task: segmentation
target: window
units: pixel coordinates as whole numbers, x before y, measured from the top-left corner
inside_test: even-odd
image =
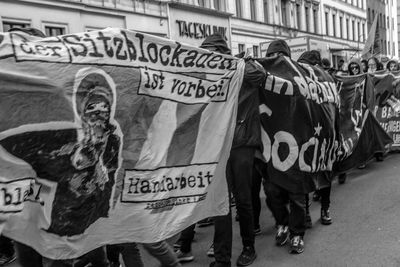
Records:
[[[364,9],[364,0],[361,0],[361,8]]]
[[[245,51],[245,45],[243,44],[238,44],[238,48],[239,52],[240,53],[244,51]]]
[[[236,6],[236,16],[240,18],[242,17],[242,13],[241,0],[235,0]]]
[[[54,36],[61,35],[65,34],[65,27],[61,26],[45,26],[45,32],[46,36]]]
[[[389,16],[387,16],[387,28],[390,28],[390,23]]]
[[[343,38],[343,17],[340,16],[339,19],[339,37],[342,38]]]
[[[347,35],[347,39],[350,39],[350,25],[349,20],[350,19],[346,18],[346,27]]]
[[[391,50],[390,47],[390,43],[388,40],[387,45],[387,52],[389,55]]]
[[[357,41],[360,41],[360,36],[361,36],[360,32],[361,34],[360,22],[357,22],[357,32],[358,36],[357,37]]]
[[[297,27],[299,29],[301,29],[301,6],[300,4],[296,4],[296,11]],[[306,24],[307,26],[307,21]]]
[[[251,20],[256,20],[256,8],[255,4],[256,6],[255,0],[250,0],[250,10]]]
[[[213,0],[214,5],[214,9],[217,10],[221,10],[221,7],[220,0]]]
[[[352,20],[352,27],[353,39],[351,39],[355,41],[356,39],[355,23],[355,22],[356,21]]]
[[[326,31],[326,35],[329,35],[329,23],[328,12],[325,12],[325,21]]]
[[[198,0],[198,5],[201,7],[205,7],[205,0]]]
[[[287,14],[287,0],[282,0],[281,3],[281,12],[282,24],[286,26],[288,25]]]
[[[365,38],[365,23],[363,23],[362,26],[362,40],[364,43],[366,39]]]
[[[371,19],[371,14],[370,13],[371,11],[369,7],[368,9],[367,15],[367,19],[369,22],[373,19]]]
[[[3,32],[7,32],[12,28],[26,28],[30,26],[30,24],[22,22],[7,21],[3,21]]]
[[[318,31],[319,24],[318,19],[318,11],[317,9],[313,9],[313,16],[314,28],[314,32],[317,33]]]
[[[263,2],[264,16],[264,22],[268,23],[268,19],[269,15],[268,12],[269,14],[268,10],[269,12],[268,7],[268,0],[264,0]]]
[[[258,51],[258,46],[253,46],[253,57],[257,58],[259,56]]]
[[[333,36],[336,36],[336,16],[334,13],[332,16],[332,20],[333,32]]]
[[[308,32],[310,31],[310,27],[309,12],[309,7],[305,7],[305,11],[306,27],[306,31]]]

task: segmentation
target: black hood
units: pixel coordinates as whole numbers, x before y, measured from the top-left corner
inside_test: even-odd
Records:
[[[313,65],[317,65],[317,64],[321,66],[322,65],[321,60],[321,56],[319,51],[313,50],[311,51],[307,51],[305,52],[299,57],[298,62]]]
[[[273,53],[280,52],[289,57],[291,57],[290,47],[288,45],[284,40],[282,40],[278,39],[280,40],[275,40],[272,42],[270,44],[267,50],[266,56],[268,57],[269,55]]]
[[[206,49],[207,49],[210,47],[215,47],[218,51],[219,53],[226,54],[231,54],[231,51],[227,44],[225,38],[220,34],[218,32],[207,37],[203,42],[200,47]]]

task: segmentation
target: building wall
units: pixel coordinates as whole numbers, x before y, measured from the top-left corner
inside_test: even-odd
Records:
[[[144,2],[124,0],[114,1],[109,0],[99,1],[91,0],[73,1],[49,1],[39,0],[35,1],[13,0],[4,0],[0,2],[0,31],[5,31],[5,25],[9,23],[25,23],[30,27],[34,27],[40,29],[44,32],[46,26],[60,27],[65,29],[65,33],[72,33],[108,27],[116,27],[132,29],[164,36],[168,36],[168,21],[166,3]]]
[[[396,21],[397,19],[397,12],[396,1],[392,0],[367,0],[367,6],[368,30],[370,29],[373,21],[376,15],[378,15],[378,29],[380,38],[381,46],[381,52],[380,57],[394,58],[398,58],[398,48],[397,25]]]
[[[390,57],[398,56],[397,31],[397,23],[394,23],[397,15],[397,8],[383,4],[392,0],[177,0],[169,4],[167,0],[155,1],[127,0],[73,0],[55,1],[37,0],[33,1],[23,0],[1,0],[0,5],[0,16],[1,20],[0,29],[4,31],[4,22],[19,23],[25,23],[45,31],[46,26],[63,27],[66,33],[78,32],[107,27],[121,27],[174,38],[180,41],[197,45],[201,43],[202,38],[187,37],[177,34],[178,29],[177,20],[181,17],[189,27],[193,27],[194,23],[206,23],[212,27],[227,28],[227,40],[235,54],[245,50],[256,56],[264,56],[263,44],[278,38],[283,39],[297,38],[309,35],[317,40],[324,40],[322,47],[331,53],[331,59],[340,58],[348,59],[354,55],[354,49],[362,49],[368,33],[369,25],[372,21],[367,14],[369,10],[388,15],[381,15],[392,20],[387,28],[380,27],[381,36],[386,37],[382,40],[386,45],[386,51]],[[183,8],[178,5],[184,6],[184,11],[175,11]],[[333,45],[324,45],[330,41]]]

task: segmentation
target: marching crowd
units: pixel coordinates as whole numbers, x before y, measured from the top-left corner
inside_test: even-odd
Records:
[[[312,193],[312,200],[321,202],[321,213],[320,222],[324,225],[330,225],[332,221],[329,208],[330,204],[331,182],[334,177],[331,172],[324,172],[318,179],[324,180],[323,186],[318,187],[314,184],[300,184],[292,188],[285,188],[275,182],[274,177],[268,177],[266,167],[261,154],[262,148],[260,132],[259,109],[259,89],[263,87],[266,75],[264,68],[254,60],[247,58],[243,82],[240,91],[236,126],[233,143],[226,169],[226,175],[229,192],[231,196],[231,207],[236,206],[235,220],[239,222],[243,250],[234,263],[238,266],[249,266],[256,260],[255,236],[260,233],[260,214],[261,210],[260,191],[263,186],[266,197],[266,203],[274,218],[276,229],[275,242],[277,246],[283,246],[288,243],[290,253],[295,254],[303,253],[305,248],[304,237],[307,228],[312,228],[312,223],[309,210],[310,203],[309,194]],[[192,251],[192,242],[194,238],[196,225],[200,227],[214,224],[214,238],[207,255],[215,259],[209,266],[216,267],[231,266],[232,250],[232,210],[228,215],[205,219],[188,227],[181,232],[178,240],[171,246],[165,241],[149,244],[141,244],[150,254],[158,259],[163,266],[178,266],[195,260]],[[50,266],[121,266],[120,257],[127,267],[139,267],[143,265],[137,243],[128,243],[103,246],[75,260],[53,260],[44,258],[31,247],[0,236],[0,265],[4,265],[15,260],[17,254],[23,267]],[[342,59],[335,70],[329,60],[321,57],[319,51],[307,51],[299,57],[298,62],[308,64],[322,68],[331,75],[357,75],[363,73],[373,73],[384,68],[383,64],[375,57],[366,60],[352,59],[347,65]],[[206,38],[200,47],[224,54],[231,54],[231,51],[222,35],[214,34]],[[269,46],[266,57],[291,57],[290,48],[284,40],[275,40]],[[36,29],[13,29],[9,31],[22,31],[28,34],[45,37],[43,33]],[[395,71],[399,69],[398,61],[390,60],[385,67],[390,71]],[[339,184],[345,183],[346,173],[339,174]],[[383,160],[383,153],[375,155],[378,161]],[[243,58],[243,54],[237,56]]]

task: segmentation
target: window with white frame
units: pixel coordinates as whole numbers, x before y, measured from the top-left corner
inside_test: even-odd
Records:
[[[15,28],[26,28],[30,27],[30,23],[26,21],[20,20],[11,20],[4,19],[2,22],[3,32],[8,32],[10,29]]]
[[[54,36],[63,35],[67,33],[66,28],[66,26],[61,24],[45,24],[44,28],[46,36]]]

